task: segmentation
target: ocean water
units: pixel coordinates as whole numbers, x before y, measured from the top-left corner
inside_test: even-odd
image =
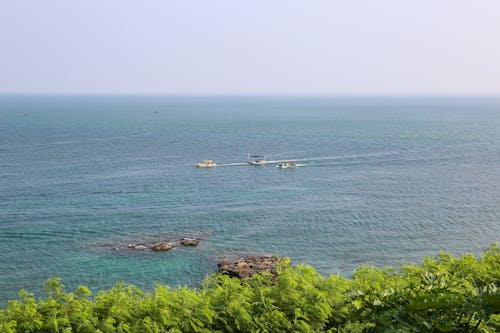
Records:
[[[500,238],[500,97],[333,97],[205,96],[58,96],[2,95],[0,99],[0,302],[14,297],[21,288],[38,293],[47,278],[59,276],[70,290],[83,283],[95,291],[125,281],[150,291],[156,282],[178,285],[198,286],[207,274],[215,271],[218,260],[252,254],[272,254],[291,257],[293,263],[310,263],[323,274],[340,273],[348,276],[361,262],[384,266],[420,260],[423,255],[436,255],[442,248],[456,254],[467,252],[479,253]],[[247,153],[262,153],[269,160],[302,160],[303,168],[283,170],[271,165],[258,167],[247,165],[228,166],[211,169],[196,169],[193,164],[210,157],[220,164],[246,162]],[[127,244],[196,236],[204,240],[197,248],[176,248],[170,252],[134,251],[127,249]]]

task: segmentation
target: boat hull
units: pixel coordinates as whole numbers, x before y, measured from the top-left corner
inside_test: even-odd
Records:
[[[216,166],[216,163],[212,160],[205,160],[200,163],[196,164],[196,167],[199,168],[212,168]]]
[[[249,161],[248,163],[252,165],[256,165],[257,166],[262,165],[266,165],[267,163],[267,161]]]

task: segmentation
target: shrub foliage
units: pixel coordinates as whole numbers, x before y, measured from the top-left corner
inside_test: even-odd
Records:
[[[218,274],[208,276],[199,289],[173,288],[158,284],[153,292],[144,292],[131,285],[119,283],[113,288],[94,295],[85,286],[68,293],[58,277],[50,280],[45,285],[46,296],[38,299],[26,291],[20,291],[18,299],[9,301],[6,308],[0,310],[0,333],[27,332],[49,332],[116,333],[139,332],[153,333],[166,332],[429,332],[500,332],[500,249],[494,244],[478,258],[470,254],[456,257],[444,252],[433,258],[426,257],[420,265],[406,264],[398,268],[378,268],[370,266],[360,266],[349,279],[336,275],[324,277],[309,266],[292,267],[287,259],[282,261],[277,277],[264,274],[241,280]]]

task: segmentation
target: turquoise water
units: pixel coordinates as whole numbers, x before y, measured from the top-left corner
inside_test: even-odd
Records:
[[[500,238],[500,98],[408,97],[315,97],[95,96],[4,96],[0,100],[0,301],[13,298],[21,287],[38,293],[47,277],[60,276],[70,289],[82,283],[95,290],[110,287],[120,280],[151,290],[155,281],[176,285],[198,285],[206,274],[215,271],[218,259],[252,253],[265,253],[291,257],[294,263],[308,262],[325,274],[338,272],[348,275],[358,264],[368,262],[381,266],[419,260],[425,254],[434,255],[443,248],[457,254],[468,251],[478,253]],[[272,165],[257,167],[246,165],[197,170],[193,164],[209,157],[219,163],[245,162],[247,153],[265,153],[268,160],[303,159],[304,168],[281,170]],[[163,253],[127,250],[127,244],[186,236],[200,237],[204,240],[198,248],[179,248]]]

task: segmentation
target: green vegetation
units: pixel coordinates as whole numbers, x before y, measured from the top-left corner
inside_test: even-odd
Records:
[[[0,333],[25,332],[202,332],[315,332],[319,331],[342,332],[500,332],[500,249],[495,244],[478,259],[469,253],[458,258],[444,252],[433,258],[425,257],[420,265],[407,264],[400,267],[383,269],[367,266],[360,266],[349,279],[336,275],[323,277],[310,266],[291,267],[288,259],[282,262],[277,277],[264,274],[241,280],[217,274],[208,277],[199,289],[179,288],[175,289],[159,284],[153,293],[143,292],[133,286],[119,283],[116,287],[93,296],[85,286],[68,293],[58,278],[46,282],[46,297],[37,300],[29,293],[21,290],[18,300],[11,300],[5,309],[0,310]]]

